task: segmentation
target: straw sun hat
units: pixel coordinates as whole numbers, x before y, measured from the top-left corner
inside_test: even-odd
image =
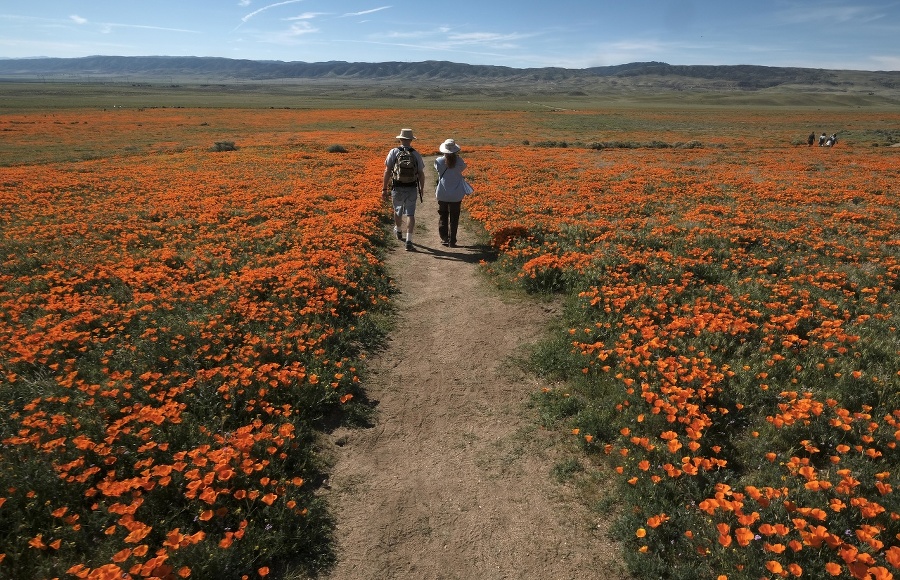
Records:
[[[456,143],[454,139],[447,139],[441,144],[439,148],[440,152],[452,154],[460,151],[460,147]]]
[[[411,140],[416,139],[413,134],[413,130],[409,128],[402,128],[400,134],[395,138],[402,140]]]

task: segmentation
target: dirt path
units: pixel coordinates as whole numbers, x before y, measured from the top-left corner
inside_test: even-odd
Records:
[[[378,403],[374,428],[336,431],[332,438],[336,462],[331,476],[329,498],[337,516],[338,564],[328,578],[332,580],[383,579],[625,579],[617,549],[605,539],[605,522],[596,521],[571,498],[571,490],[550,476],[555,463],[556,436],[538,428],[533,412],[525,407],[531,393],[541,389],[534,379],[522,376],[509,361],[522,345],[537,338],[552,315],[549,308],[526,300],[505,300],[478,274],[478,261],[484,257],[469,232],[461,228],[458,248],[440,246],[437,234],[437,207],[432,192],[417,209],[416,252],[406,252],[399,241],[386,262],[400,289],[399,320],[386,351],[369,360],[374,379],[368,385],[369,396]],[[425,182],[435,183],[431,173]]]

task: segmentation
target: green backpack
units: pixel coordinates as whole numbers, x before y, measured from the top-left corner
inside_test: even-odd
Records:
[[[418,183],[418,169],[417,160],[412,147],[398,147],[398,153],[396,157],[393,169],[392,179],[396,183],[411,185]]]

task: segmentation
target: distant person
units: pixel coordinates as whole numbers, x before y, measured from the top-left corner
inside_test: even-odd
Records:
[[[826,134],[823,132],[819,138],[818,145],[820,146],[824,146],[826,139]]]
[[[808,146],[812,146],[814,144],[815,140],[815,134],[813,131],[808,137],[807,143],[808,141]]]
[[[831,147],[832,146],[836,145],[837,141],[837,137],[836,133],[833,133],[829,139],[831,143]]]
[[[397,138],[399,145],[390,150],[385,160],[382,195],[385,199],[390,195],[394,220],[394,232],[398,240],[404,241],[403,220],[404,214],[407,218],[405,234],[406,251],[413,251],[413,237],[415,222],[416,196],[422,202],[425,178],[424,169],[424,161],[420,153],[410,145],[415,138],[412,129],[403,128]]]
[[[435,191],[435,196],[438,202],[439,225],[438,230],[439,236],[443,245],[456,248],[457,242],[457,235],[462,201],[467,192],[465,180],[462,174],[466,167],[466,163],[459,154],[460,146],[452,139],[447,139],[440,145],[439,151],[443,154],[435,159],[434,166],[439,178]]]

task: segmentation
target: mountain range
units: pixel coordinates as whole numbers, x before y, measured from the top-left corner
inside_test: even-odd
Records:
[[[298,62],[242,60],[216,57],[130,56],[90,56],[78,58],[48,58],[0,59],[0,81],[74,81],[216,83],[333,83],[438,84],[474,85],[507,89],[593,91],[605,88],[655,88],[665,90],[705,90],[756,91],[781,88],[841,92],[863,92],[893,97],[900,95],[900,71],[862,71],[744,65],[672,65],[662,62],[638,62],[620,65],[573,69],[548,67],[523,69],[489,65],[474,65],[440,61],[371,63],[335,61],[310,63]]]

